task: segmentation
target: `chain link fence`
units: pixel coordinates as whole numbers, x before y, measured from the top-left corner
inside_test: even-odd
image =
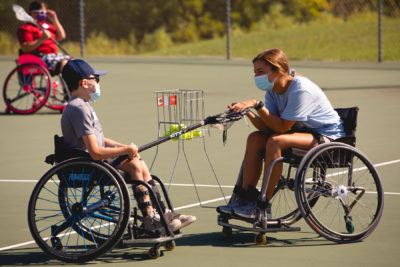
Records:
[[[181,13],[186,14],[184,9],[190,7],[191,12],[196,13],[199,7],[194,0],[190,1],[192,6],[186,3],[179,6],[180,1],[163,1],[158,10],[151,9],[143,9],[149,2],[143,0],[127,1],[83,0],[46,0],[49,9],[55,10],[67,33],[66,48],[75,49],[71,54],[79,55],[120,54],[139,54],[144,48],[157,50],[165,44],[171,44],[178,40],[199,41],[196,31],[209,38],[220,37],[226,33],[226,21],[226,12],[229,1],[232,14],[247,11],[245,10],[234,10],[239,6],[235,0],[196,1],[200,2],[207,2],[208,8],[212,8],[220,13],[219,19],[212,20],[206,16],[198,18],[194,24],[186,25],[192,19],[190,13],[179,19],[172,20],[178,9],[170,3],[174,3],[181,8]],[[400,14],[400,0],[326,0],[324,7],[318,7],[320,13],[328,13],[335,18],[347,23],[357,16],[373,17],[358,25],[351,38],[362,39],[365,32],[373,32],[376,40],[362,45],[368,45],[376,51],[376,60],[399,60],[400,56],[399,49],[395,49],[394,54],[388,54],[384,47],[397,46],[396,42],[399,38],[400,33],[387,32],[386,29],[399,22]],[[27,9],[32,0],[1,0],[0,5],[0,54],[16,54],[18,49],[18,43],[15,38],[17,29],[23,23],[16,19],[12,9],[13,2]],[[96,52],[96,47],[107,46],[120,49],[114,53],[111,48],[107,51]],[[297,0],[281,0],[284,11],[289,8],[291,3]],[[159,39],[150,39],[149,34],[159,34]],[[172,29],[172,28],[176,29],[172,36],[165,33]],[[227,55],[231,54],[229,42],[227,42]],[[275,1],[263,1],[270,4]],[[349,36],[342,36],[341,38],[349,38]],[[231,23],[235,23],[234,16]],[[185,29],[178,31],[180,27]]]

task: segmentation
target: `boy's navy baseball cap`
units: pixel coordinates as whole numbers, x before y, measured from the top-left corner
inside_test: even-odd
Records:
[[[69,60],[67,64],[64,67],[62,71],[62,76],[64,80],[69,81],[78,81],[88,77],[89,76],[93,74],[94,75],[104,75],[108,72],[104,71],[96,71],[85,61],[81,59],[72,59],[74,60]]]

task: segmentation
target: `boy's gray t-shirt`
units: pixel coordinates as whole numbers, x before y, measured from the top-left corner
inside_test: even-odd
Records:
[[[64,142],[70,147],[88,151],[83,141],[82,136],[92,134],[96,136],[99,147],[104,147],[104,137],[102,128],[99,120],[95,112],[89,103],[85,100],[81,98],[71,98],[68,104],[62,114],[61,123],[62,133],[64,138]]]
[[[292,121],[296,121],[296,126],[304,126],[320,134],[328,137],[332,139],[336,139],[345,136],[343,129],[343,123],[324,93],[320,88],[306,77],[295,76],[292,81],[286,92],[281,95],[272,90],[267,90],[265,97],[265,106],[270,111],[281,118]]]

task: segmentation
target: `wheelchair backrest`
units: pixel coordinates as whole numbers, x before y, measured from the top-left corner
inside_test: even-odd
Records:
[[[335,111],[336,111],[343,122],[344,132],[345,130],[346,136],[347,137],[340,138],[336,140],[336,141],[345,143],[350,145],[355,146],[356,140],[356,136],[357,120],[359,108],[357,107],[352,107],[348,108],[336,108]]]
[[[60,162],[65,161],[65,160],[77,157],[85,157],[90,158],[90,154],[82,150],[70,148],[64,143],[64,141],[63,137],[60,137],[57,135],[54,136],[55,152],[55,162],[59,163]]]

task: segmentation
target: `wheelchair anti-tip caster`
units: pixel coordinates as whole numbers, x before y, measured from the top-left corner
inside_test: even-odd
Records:
[[[159,247],[157,246],[152,247],[150,250],[149,248],[148,254],[151,259],[155,259],[159,258],[161,254],[160,253]]]
[[[232,233],[232,228],[224,226],[222,230],[222,235],[227,238],[231,237]]]
[[[264,233],[259,233],[255,235],[255,239],[254,239],[256,244],[262,246],[260,245],[265,245],[267,241],[266,236],[265,237]]]
[[[171,251],[174,250],[174,249],[176,245],[174,240],[170,240],[172,241],[168,241],[164,243],[164,247],[167,251]]]

